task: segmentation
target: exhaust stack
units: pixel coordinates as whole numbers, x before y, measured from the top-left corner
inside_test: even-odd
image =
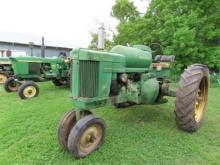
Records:
[[[101,26],[98,31],[98,47],[97,48],[101,50],[104,50],[105,38],[105,30],[104,25],[102,22]]]
[[[42,37],[41,51],[41,57],[43,57],[44,59],[45,55],[45,50],[44,37]]]

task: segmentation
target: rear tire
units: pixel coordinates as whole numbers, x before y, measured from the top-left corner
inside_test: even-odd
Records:
[[[63,81],[59,79],[53,79],[52,81],[55,86],[62,86],[67,84]]]
[[[39,95],[39,89],[37,85],[38,84],[34,84],[36,83],[29,81],[31,82],[26,82],[19,87],[19,89],[18,94],[19,92],[19,97],[22,99],[26,99],[36,97]]]
[[[13,77],[8,78],[5,82],[4,87],[5,91],[9,93],[10,92],[14,92],[18,91],[18,89],[20,85],[20,83],[16,81],[15,80]]]
[[[208,97],[209,86],[210,82],[209,77],[209,71],[207,67],[203,65],[197,64],[195,64],[188,67],[181,76],[181,80],[180,80],[178,89],[176,94],[175,107],[176,123],[179,128],[185,131],[192,132],[196,131],[197,130],[201,127],[202,122],[204,118],[204,113],[206,109]]]

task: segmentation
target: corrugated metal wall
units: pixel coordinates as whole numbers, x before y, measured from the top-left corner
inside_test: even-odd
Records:
[[[8,50],[8,49],[12,51],[12,55],[14,51],[15,52],[17,52],[14,54],[18,55],[20,51],[22,55],[22,52],[26,52],[27,55],[31,55],[31,50],[27,44],[27,46],[23,45],[10,44],[4,43],[0,43],[0,51],[3,50]],[[69,54],[69,49],[61,48],[48,48],[46,47],[45,51],[45,55],[49,57],[56,56],[57,56],[62,52],[67,54],[68,56]],[[34,47],[33,50],[33,55],[36,56],[41,56],[41,48],[39,47]],[[1,57],[1,53],[0,55]]]

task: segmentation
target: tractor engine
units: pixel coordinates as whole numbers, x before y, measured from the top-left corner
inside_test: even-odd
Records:
[[[118,46],[114,47],[111,52],[112,52],[124,55],[126,59],[126,68],[132,68],[133,71],[125,73],[118,73],[116,79],[112,80],[110,94],[112,98],[113,104],[119,107],[126,107],[130,105],[143,103],[147,104],[160,103],[164,103],[168,101],[163,97],[169,94],[169,84],[168,86],[169,78],[169,63],[174,60],[174,56],[170,56],[160,55],[155,57],[154,64],[152,61],[151,51],[148,47],[141,45],[135,45],[134,48],[130,47]],[[144,71],[135,71],[135,69],[140,69],[144,67],[149,68],[148,70]],[[168,73],[160,73],[166,71],[167,69]]]

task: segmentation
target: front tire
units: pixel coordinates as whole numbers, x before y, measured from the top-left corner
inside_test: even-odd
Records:
[[[16,81],[15,80],[13,77],[8,78],[5,82],[4,87],[5,91],[9,93],[10,92],[14,92],[18,91],[18,89],[20,85],[20,83]]]
[[[39,89],[37,85],[33,82],[26,82],[20,86],[19,89],[18,94],[19,92],[19,97],[22,99],[26,99],[36,97],[39,95]]]
[[[181,129],[189,132],[193,132],[197,130],[201,127],[202,122],[204,118],[204,113],[206,109],[208,97],[209,85],[210,84],[209,71],[207,67],[203,65],[198,64],[194,64],[194,65],[189,66],[181,76],[181,80],[180,80],[178,89],[176,94],[175,107],[176,122],[177,126]]]
[[[71,130],[75,125],[77,121],[76,118],[76,111],[74,110],[70,110],[72,111],[67,112],[63,117],[59,124],[57,133],[58,137],[58,141],[60,145],[63,149],[68,150],[67,144],[68,138],[69,135]],[[85,111],[81,111],[80,116],[81,118],[86,116],[90,114],[91,114],[91,112],[87,110],[83,110]]]
[[[93,115],[88,115],[88,116],[81,118],[72,129],[70,132],[68,139],[68,148],[71,153],[77,158],[82,158],[88,155],[92,152],[99,148],[102,144],[104,140],[105,134],[105,130],[106,126],[104,121],[100,118],[96,117]]]

